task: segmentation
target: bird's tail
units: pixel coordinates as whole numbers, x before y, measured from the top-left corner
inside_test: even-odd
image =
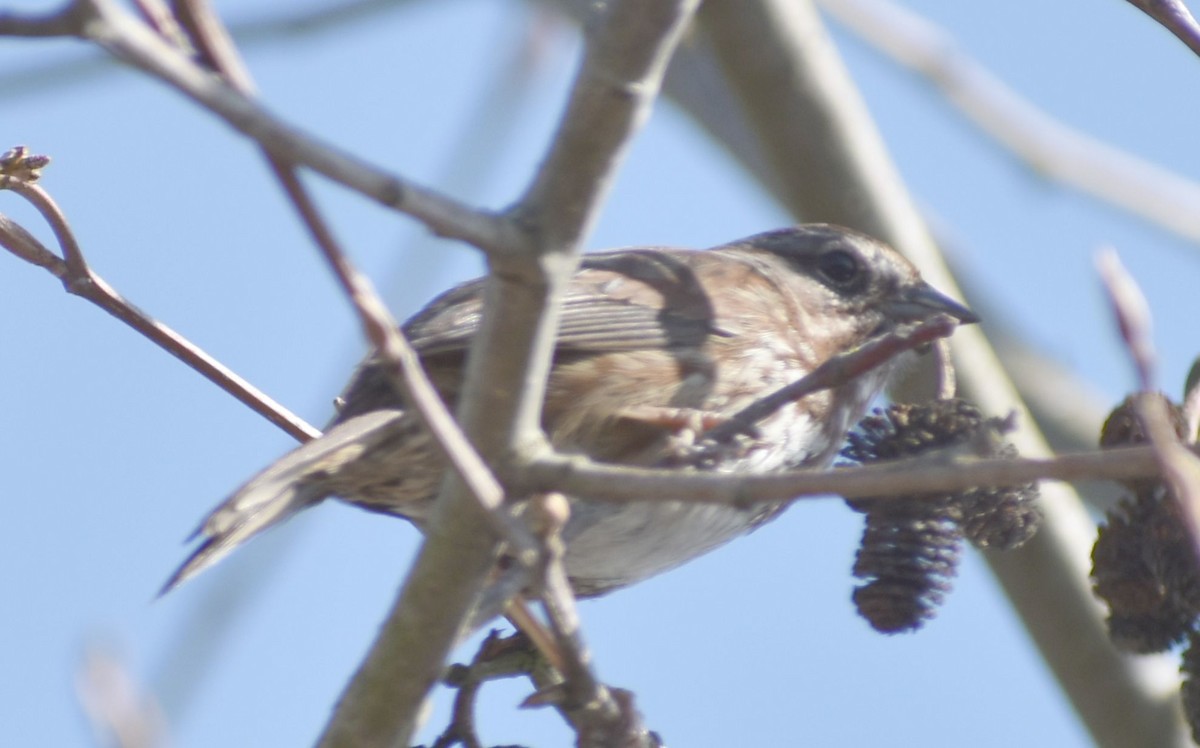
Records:
[[[210,513],[188,540],[203,539],[201,544],[164,584],[159,594],[165,594],[223,558],[235,548],[258,533],[285,520],[299,511],[324,499],[332,492],[329,488],[330,479],[336,470],[388,436],[402,414],[400,410],[380,410],[351,418],[334,426],[320,437],[297,448],[255,476]]]

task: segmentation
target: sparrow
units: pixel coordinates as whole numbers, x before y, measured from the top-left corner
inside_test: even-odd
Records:
[[[542,417],[544,431],[554,449],[608,463],[638,466],[664,465],[707,428],[773,390],[799,379],[830,358],[898,327],[945,314],[967,324],[978,320],[970,310],[925,283],[914,266],[894,249],[865,235],[833,225],[809,224],[761,233],[704,251],[659,247],[637,247],[585,255],[566,290]],[[370,356],[360,364],[338,401],[338,411],[324,435],[294,450],[250,480],[212,511],[193,535],[203,541],[164,586],[164,593],[209,566],[253,535],[331,496],[375,512],[406,518],[420,528],[428,522],[445,466],[420,424],[391,385],[382,361]],[[563,532],[565,569],[578,596],[604,594],[678,566],[778,516],[787,502],[744,508],[670,501],[608,503],[570,497],[571,513]],[[768,472],[829,465],[849,431],[899,368],[901,356],[840,385],[793,402],[764,419],[725,456],[703,468],[725,472]],[[401,327],[448,407],[454,408],[462,385],[466,356],[483,314],[482,279],[458,285],[435,299]]]

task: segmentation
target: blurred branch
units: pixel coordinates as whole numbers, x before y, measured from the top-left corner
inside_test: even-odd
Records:
[[[816,0],[836,20],[891,60],[927,78],[951,103],[978,128],[1038,173],[1193,241],[1200,241],[1200,214],[1194,208],[1200,201],[1200,185],[1056,120],[1015,91],[960,49],[949,33],[899,5],[885,0]]]
[[[773,163],[778,163],[784,198],[797,216],[840,223],[880,237],[908,254],[932,284],[956,296],[955,285],[902,183],[862,100],[827,36],[811,2],[710,0],[704,7],[705,28],[734,88],[738,91]],[[1087,580],[1087,559],[1095,529],[1076,495],[1061,485],[1043,486],[1044,529],[1020,550],[986,556],[1040,650],[1098,744],[1105,747],[1190,744],[1174,701],[1161,695],[1170,691],[1146,665],[1122,658],[1111,648]],[[977,401],[985,412],[1025,411],[981,332],[966,328],[952,338],[959,380],[965,395]],[[1047,449],[1026,415],[1013,440],[1024,455],[1043,456]]]
[[[76,689],[80,703],[91,724],[98,739],[117,748],[161,748],[167,744],[167,728],[163,714],[157,702],[143,691],[126,666],[113,652],[93,646],[87,649],[76,675]]]
[[[1111,248],[1103,248],[1096,254],[1095,263],[1128,357],[1133,367],[1141,391],[1150,391],[1155,387],[1157,358],[1151,330],[1151,316],[1149,304],[1139,286],[1120,261],[1115,250]]]
[[[955,261],[958,254],[946,232],[935,226],[939,244],[947,249],[946,258],[972,308],[981,318],[981,326],[1054,453],[1084,451],[1095,447],[1101,427],[1111,406],[1091,383],[1052,356],[1024,340],[1009,322],[1006,310],[996,305],[982,279]],[[1104,510],[1109,508],[1124,494],[1114,483],[1099,480],[1091,482],[1079,481],[1074,484],[1091,507]]]
[[[1126,0],[1131,4],[1141,10],[1171,32],[1196,54],[1200,56],[1200,27],[1186,5],[1179,0]]]
[[[243,49],[271,42],[292,40],[312,35],[331,33],[350,25],[367,21],[383,13],[400,8],[412,0],[347,0],[313,8],[291,9],[256,19],[230,24],[230,33]],[[63,59],[56,59],[41,65],[31,65],[0,72],[0,94],[6,102],[12,102],[21,96],[44,94],[54,87],[83,84],[97,77],[119,71],[120,67],[114,57],[89,51]],[[72,22],[67,20],[62,32],[47,35],[70,35]],[[39,26],[42,31],[48,31],[53,27],[47,24]]]

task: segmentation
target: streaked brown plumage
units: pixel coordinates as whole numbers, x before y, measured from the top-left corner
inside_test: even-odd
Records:
[[[626,249],[586,256],[567,291],[543,416],[543,426],[556,449],[624,465],[655,465],[672,456],[700,421],[721,419],[778,387],[797,380],[824,361],[902,323],[919,321],[943,312],[969,323],[975,316],[922,281],[914,267],[893,249],[865,236],[829,225],[807,225],[760,234],[706,251],[659,248]],[[343,394],[341,407],[328,432],[267,468],[217,508],[196,533],[205,541],[166,584],[167,590],[209,565],[255,533],[330,495],[372,510],[401,516],[423,526],[440,482],[442,466],[413,416],[409,415],[374,360],[362,363]],[[728,507],[667,502],[595,503],[573,498],[571,518],[565,530],[567,571],[580,595],[600,594],[669,569],[748,531],[777,515],[779,504],[746,511]],[[894,361],[835,389],[817,393],[782,409],[760,424],[754,440],[712,468],[724,471],[772,471],[829,464],[847,433],[896,368]],[[471,281],[438,297],[403,326],[436,386],[450,404],[457,399],[465,354],[482,312],[481,281]],[[384,420],[388,429],[370,430]]]

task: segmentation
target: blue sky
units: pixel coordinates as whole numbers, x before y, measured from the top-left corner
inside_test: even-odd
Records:
[[[7,422],[0,439],[7,480],[0,513],[8,534],[0,549],[0,594],[9,613],[0,619],[0,719],[13,745],[86,745],[93,742],[74,695],[75,674],[88,647],[114,651],[164,701],[175,746],[303,745],[314,738],[391,601],[418,539],[411,527],[330,502],[252,544],[203,577],[159,601],[153,594],[187,551],[181,542],[202,515],[245,478],[291,446],[288,437],[94,307],[66,295],[48,273],[0,256],[0,396]],[[1088,740],[977,555],[969,554],[955,590],[936,620],[916,635],[883,638],[856,617],[848,598],[860,517],[832,500],[801,503],[765,529],[670,574],[581,607],[602,678],[635,691],[649,724],[674,745],[764,744],[949,746],[1088,745]],[[162,86],[125,69],[102,69],[93,78],[0,94],[0,147],[23,143],[55,159],[42,182],[66,211],[96,271],[146,311],[179,331],[318,426],[364,346],[351,315],[252,145]],[[1176,394],[1197,348],[1197,249],[1193,244],[1045,181],[966,125],[929,87],[834,28],[905,179],[922,206],[945,232],[988,308],[1113,403],[1132,385],[1091,266],[1100,245],[1113,245],[1151,298],[1165,387]],[[304,128],[405,176],[492,208],[507,205],[531,177],[559,114],[577,52],[572,28],[541,20],[541,54],[522,87],[501,88],[534,14],[519,2],[411,2],[335,32],[259,44],[244,50],[266,103]],[[1195,147],[1200,60],[1125,2],[979,3],[921,0],[908,5],[953,31],[963,47],[1052,115],[1193,179],[1200,178],[1200,155]],[[790,222],[790,218],[679,112],[663,101],[635,145],[588,246],[596,248],[650,243],[703,247]],[[405,317],[450,284],[480,272],[479,257],[469,248],[430,239],[415,223],[313,178],[322,206],[347,247]],[[485,689],[481,726],[485,742],[559,746],[570,740],[554,714],[514,711],[526,685],[510,682]],[[7,75],[87,52],[79,42],[0,40],[0,69]],[[233,23],[298,4],[247,0],[219,4]],[[9,195],[0,209],[47,237],[30,211]],[[508,114],[479,108],[486,91],[509,102]],[[448,698],[440,695],[430,725],[441,727]]]

